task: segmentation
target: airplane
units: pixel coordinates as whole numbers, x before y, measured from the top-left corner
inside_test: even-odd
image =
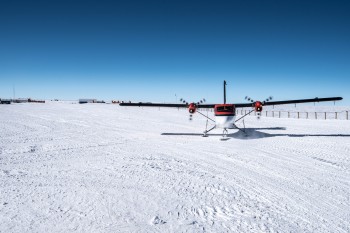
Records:
[[[223,90],[223,104],[204,104],[205,99],[195,102],[188,103],[188,102],[180,98],[181,104],[153,103],[146,103],[142,102],[134,103],[120,103],[119,106],[127,106],[150,107],[167,107],[184,108],[188,108],[190,115],[190,120],[192,119],[192,115],[196,113],[196,112],[203,116],[207,119],[206,128],[202,135],[203,137],[207,137],[209,132],[215,129],[219,128],[223,129],[222,140],[226,138],[228,133],[228,129],[237,129],[245,133],[245,130],[237,127],[236,123],[254,111],[257,113],[259,119],[264,106],[279,105],[289,104],[306,103],[310,103],[332,101],[339,101],[343,99],[342,97],[334,97],[306,99],[289,100],[281,101],[272,101],[272,96],[263,101],[255,101],[246,95],[246,99],[251,103],[242,103],[226,104],[226,82],[224,79]],[[236,108],[241,108],[244,107],[253,107],[249,112],[237,119],[236,118]],[[214,107],[215,120],[207,116],[199,111],[199,109],[209,109]],[[207,130],[208,123],[208,119],[216,124],[211,128]]]

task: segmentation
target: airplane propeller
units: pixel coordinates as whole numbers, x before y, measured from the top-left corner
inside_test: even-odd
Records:
[[[182,102],[184,104],[188,105],[190,116],[189,114],[189,119],[191,122],[194,113],[195,113],[198,106],[199,105],[206,102],[206,99],[204,98],[200,100],[197,102],[192,102],[190,103],[185,100],[186,99],[180,98],[180,102]]]
[[[270,101],[274,98],[271,96],[270,96],[262,102],[264,103],[262,104],[266,104],[265,103]]]
[[[270,96],[269,97],[265,99],[262,103],[263,105],[268,102],[272,100],[273,98],[274,97]],[[248,96],[246,96],[245,99],[250,102],[252,103],[257,102],[259,101],[256,101],[250,97]]]
[[[262,111],[264,105],[268,102],[272,100],[273,98],[274,97],[270,96],[263,101],[262,102],[260,101],[253,101],[255,100],[248,96],[246,96],[245,99],[253,104],[253,108],[254,107],[257,114],[257,119],[260,119],[261,115],[261,111]]]
[[[188,102],[182,98],[180,98],[180,102],[184,103],[184,104],[188,105]]]
[[[185,99],[181,98],[180,97],[180,102],[182,102],[184,104],[192,106],[192,102],[190,105]],[[189,120],[192,121],[192,115],[193,117],[192,112],[192,111],[190,111]]]
[[[253,99],[247,96],[244,98],[252,103],[255,102]]]
[[[197,102],[198,105],[206,102],[206,99],[205,98],[201,99],[201,100]]]

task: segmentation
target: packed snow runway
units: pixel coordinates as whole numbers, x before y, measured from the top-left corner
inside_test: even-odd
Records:
[[[104,104],[85,104],[49,103],[45,104],[16,104],[0,106],[0,232],[230,232],[350,232],[350,121],[340,120],[308,120],[263,118],[259,121],[254,117],[247,117],[245,121],[249,137],[233,129],[229,133],[229,140],[220,141],[222,129],[211,131],[208,138],[198,136],[204,131],[206,120],[196,113],[193,120],[189,123],[187,111],[178,109],[130,108]]]

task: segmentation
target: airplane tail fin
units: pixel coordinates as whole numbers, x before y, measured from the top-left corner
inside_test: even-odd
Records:
[[[226,82],[224,79],[224,104],[226,104]]]

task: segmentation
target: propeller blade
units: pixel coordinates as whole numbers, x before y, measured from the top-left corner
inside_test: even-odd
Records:
[[[269,96],[266,100],[265,99],[263,103],[265,104],[265,103],[270,101],[274,98],[271,96]]]
[[[205,102],[206,100],[204,98],[200,100],[196,103],[198,104],[201,104]]]

